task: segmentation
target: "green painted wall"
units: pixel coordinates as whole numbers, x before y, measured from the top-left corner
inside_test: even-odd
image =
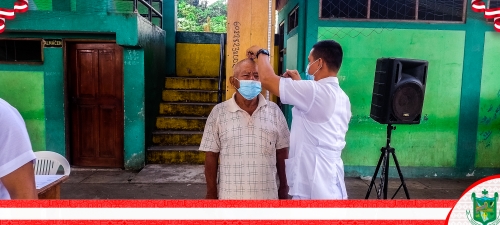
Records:
[[[286,54],[285,61],[288,69],[297,69],[298,46],[298,34],[295,34],[288,39],[286,40],[287,46],[286,50],[287,48]]]
[[[145,132],[145,115],[144,102],[145,98],[144,79],[144,51],[143,49],[124,47],[123,51],[124,57],[124,113],[125,117],[124,126],[124,147],[125,167],[129,169],[139,169],[144,166],[145,158],[145,140],[144,136]]]
[[[44,76],[43,72],[31,71],[0,71],[0,97],[8,102],[18,110],[24,119],[30,138],[33,150],[38,151],[46,149],[45,134],[45,127],[46,129],[45,118],[44,91]]]
[[[481,83],[478,132],[477,139],[476,167],[496,168],[500,167],[500,87],[499,83],[500,77],[498,71],[500,71],[500,65],[499,61],[500,57],[500,35],[496,32],[485,32],[485,39],[482,78]]]
[[[32,10],[52,10],[52,0],[31,0],[33,1],[29,1],[29,9]]]
[[[44,56],[47,57],[44,63],[45,98],[46,118],[46,136],[47,150],[58,152],[59,154],[66,155],[66,143],[64,108],[64,96],[62,87],[64,87],[64,61],[62,60],[64,56],[62,48],[44,48]]]
[[[63,52],[62,48],[44,48],[43,52],[45,59],[43,65],[9,64],[0,64],[0,73],[9,75],[14,75],[20,73],[28,73],[32,75],[28,76],[16,76],[15,80],[10,84],[4,80],[0,81],[0,92],[6,92],[1,95],[11,95],[16,92],[11,89],[15,88],[28,87],[23,89],[22,95],[19,95],[11,100],[11,104],[16,105],[31,105],[36,108],[38,103],[39,111],[44,113],[36,117],[38,127],[27,126],[34,150],[48,150],[57,152],[63,155],[67,154],[66,153],[64,110],[63,102],[64,102],[63,88],[64,81],[63,56]],[[16,35],[10,34],[1,36],[15,39]],[[35,96],[37,97],[36,104],[29,100]],[[47,37],[54,38],[62,35],[52,34]],[[23,119],[33,120],[34,117],[26,117]],[[24,111],[31,111],[22,109],[21,112],[24,118]],[[34,113],[28,113],[30,116]],[[26,37],[34,37],[29,35]]]
[[[124,8],[116,7],[118,1],[86,0],[36,0],[30,2],[30,11],[26,13],[17,15],[15,20],[8,21],[5,32],[1,34],[0,38],[42,38],[106,40],[113,40],[124,48],[124,81],[125,139],[124,148],[125,156],[124,160],[126,169],[139,169],[144,166],[147,129],[151,130],[159,106],[158,102],[161,98],[161,86],[164,82],[165,70],[165,32],[145,19],[135,14],[128,13]],[[35,150],[45,149],[57,152],[63,155],[67,155],[65,130],[66,126],[64,106],[65,97],[64,70],[64,48],[44,48],[44,61],[42,65],[13,64],[0,64],[0,74],[6,73],[13,74],[29,71],[39,75],[39,82],[20,76],[14,82],[20,84],[30,84],[34,82],[42,86],[42,89],[30,88],[25,91],[25,98],[16,100],[16,104],[26,104],[24,100],[32,96],[40,96],[41,109],[44,115],[37,117],[38,121],[45,122],[27,126],[32,139]],[[89,17],[93,18],[97,23],[89,23]],[[2,84],[7,85],[0,80],[0,89]],[[146,121],[153,121],[149,126]]]
[[[122,13],[133,13],[133,2],[129,0],[56,0],[29,0],[29,10],[54,11],[78,11],[95,12]],[[1,1],[0,6],[2,8],[12,8],[14,1]],[[138,9],[140,13],[147,13],[147,8],[143,5],[139,3],[138,5]],[[160,9],[160,4],[157,2],[153,2],[153,7],[158,10]],[[154,19],[153,21],[157,26],[159,23],[159,19]],[[174,1],[165,1],[165,4],[169,4]]]
[[[108,2],[110,1],[96,0],[76,0],[76,11],[79,12],[83,12],[97,14],[106,14],[108,10]]]
[[[424,117],[420,125],[399,125],[393,135],[392,146],[397,149],[398,159],[401,166],[454,167],[456,159],[456,155],[461,81],[465,32],[461,31],[400,30],[394,30],[369,36],[361,35],[351,37],[348,33],[344,33],[340,36],[330,28],[320,27],[318,35],[320,40],[332,39],[337,41],[343,46],[344,54],[344,62],[338,75],[342,88],[350,97],[352,117],[346,138],[347,144],[343,152],[343,158],[345,165],[376,165],[380,153],[379,148],[385,144],[386,127],[375,122],[369,117],[373,85],[374,74],[377,58],[386,57],[394,57],[420,59],[429,60],[429,65],[423,113]],[[351,28],[351,33],[362,32],[355,28]],[[373,48],[381,43],[388,43],[379,48]],[[432,151],[432,154],[421,154],[425,151]]]
[[[72,11],[72,1],[70,0],[59,0],[57,1],[52,1],[52,10],[55,11]]]
[[[139,46],[144,50],[144,86],[145,92],[144,96],[145,98],[143,111],[145,118],[145,132],[142,133],[145,140],[143,146],[150,146],[152,143],[152,133],[156,126],[156,118],[159,113],[159,106],[162,99],[162,91],[164,87],[166,71],[166,35],[165,31],[156,26],[152,26],[145,18],[139,18]],[[144,165],[145,161],[145,147],[143,147],[140,155],[142,156],[142,164],[139,168],[139,164],[134,164],[134,167],[138,169]],[[132,149],[130,149],[137,152],[137,149]],[[134,159],[130,159],[132,163]]]

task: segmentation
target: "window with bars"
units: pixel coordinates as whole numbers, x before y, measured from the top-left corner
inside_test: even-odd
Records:
[[[500,8],[500,0],[489,0],[488,7],[488,8],[492,9],[490,8]]]
[[[489,9],[498,8],[500,8],[500,0],[488,0],[488,5],[487,5]],[[493,19],[488,19],[489,22],[493,22],[495,20]]]
[[[320,18],[327,19],[367,19],[390,20],[410,20],[433,21],[464,21],[465,10],[466,4],[466,0],[321,0],[320,9]],[[490,0],[493,1],[500,1],[500,0]]]
[[[288,24],[287,33],[288,33],[292,30],[298,26],[298,7],[296,7],[289,13],[288,18]]]
[[[0,40],[0,62],[42,62],[42,40]]]

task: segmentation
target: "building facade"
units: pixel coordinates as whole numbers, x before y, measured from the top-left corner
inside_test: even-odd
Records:
[[[174,15],[170,13],[163,18],[164,31],[158,18],[153,18],[151,21],[137,13],[134,13],[133,1],[121,1],[121,0],[29,0],[29,11],[16,15],[16,19],[6,21],[5,31],[0,35],[0,96],[18,109],[26,122],[34,151],[48,150],[63,154],[73,166],[116,167],[116,168],[139,169],[145,165],[145,148],[152,132],[146,132],[154,121],[148,123],[148,118],[154,118],[158,112],[159,96],[161,96],[162,84],[169,71],[173,71],[173,66],[169,66],[166,51],[172,51],[173,40],[167,32],[175,32]],[[175,5],[169,1],[160,9],[155,1],[154,5],[159,10],[166,8],[173,11]],[[0,8],[13,8],[14,1],[2,1]],[[139,12],[147,12],[143,5],[139,8]]]

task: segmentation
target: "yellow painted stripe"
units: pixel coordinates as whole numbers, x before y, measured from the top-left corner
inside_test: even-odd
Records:
[[[149,150],[147,156],[147,162],[150,164],[182,164],[186,163],[193,164],[204,164],[205,158],[205,153],[201,151],[161,151]]]
[[[219,44],[204,44],[182,43],[176,43],[176,72],[177,76],[182,77],[212,77],[217,78],[219,75],[220,53],[220,49]]]

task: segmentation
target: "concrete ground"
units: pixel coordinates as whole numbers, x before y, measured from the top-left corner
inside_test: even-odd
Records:
[[[61,199],[67,199],[204,199],[206,188],[203,171],[203,165],[167,165],[151,164],[139,171],[128,171],[117,169],[92,169],[72,168],[70,177],[61,187]],[[409,194],[411,199],[458,199],[468,186],[481,178],[454,179],[434,178],[405,179]],[[364,199],[371,180],[356,178],[345,178],[349,199]],[[400,184],[399,179],[390,179],[388,195],[390,199]],[[406,199],[403,188],[397,194],[395,199]],[[371,192],[370,199],[376,199],[376,192],[374,187]],[[381,179],[376,179],[378,184]]]

